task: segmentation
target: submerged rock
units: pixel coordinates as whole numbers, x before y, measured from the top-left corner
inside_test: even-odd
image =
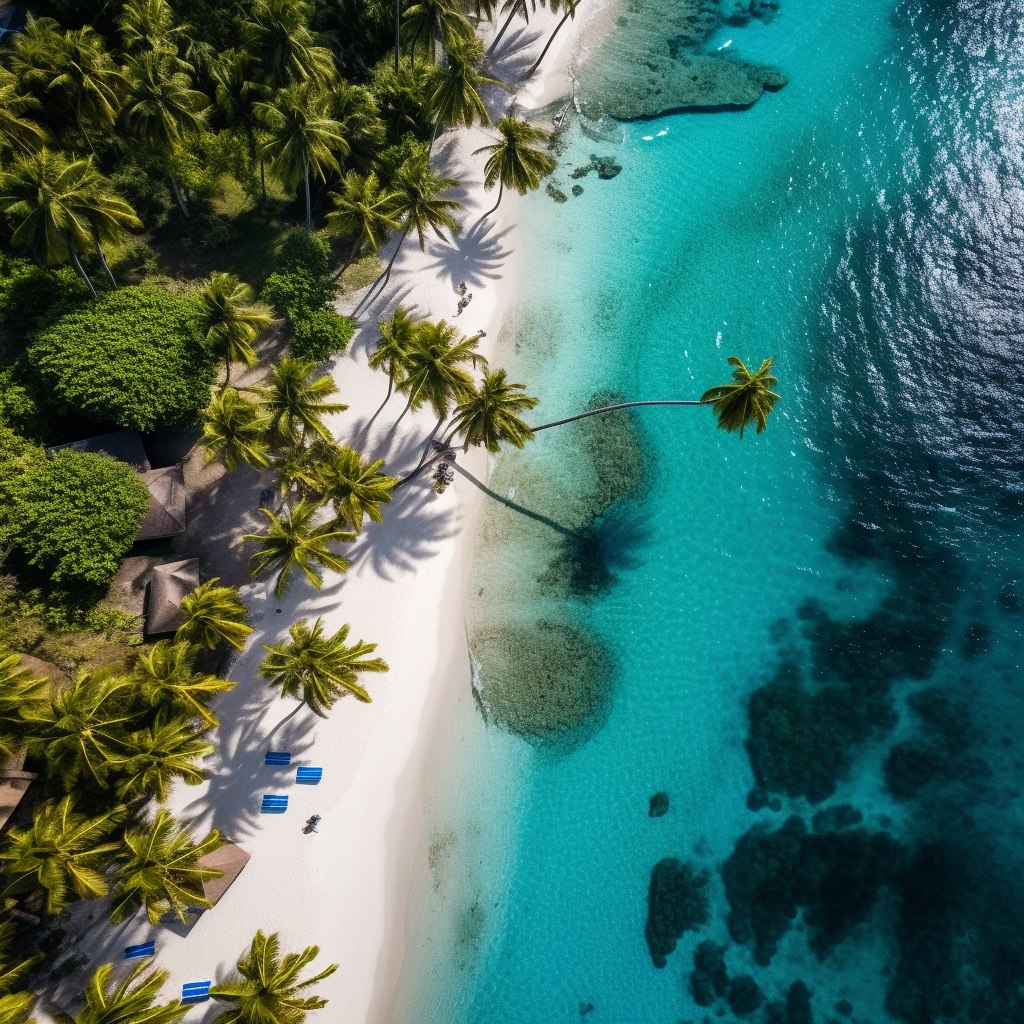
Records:
[[[725,996],[729,988],[729,979],[724,957],[725,948],[709,940],[705,940],[698,945],[694,954],[694,969],[691,973],[690,983],[695,1002],[701,1006],[710,1006],[718,998]]]
[[[553,200],[559,203],[563,203],[567,202],[568,197],[565,192],[560,189],[554,182],[548,182],[545,187],[545,191]]]
[[[650,798],[649,807],[649,817],[660,817],[667,813],[670,803],[668,794],[663,791],[659,791]]]
[[[665,858],[657,863],[652,872],[648,895],[648,912],[645,934],[652,961],[658,969],[666,966],[667,956],[675,950],[678,939],[687,931],[695,929],[707,922],[709,913],[706,888],[710,877],[708,872],[674,858]]]
[[[730,985],[727,998],[728,1003],[733,1012],[738,1016],[746,1016],[757,1010],[763,1003],[763,994],[753,978],[748,975],[744,975],[734,979]]]

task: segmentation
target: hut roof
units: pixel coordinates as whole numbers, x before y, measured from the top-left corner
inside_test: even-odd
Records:
[[[203,882],[204,895],[212,904],[216,904],[239,875],[250,858],[250,854],[233,843],[227,843],[198,861],[198,867],[216,869],[222,871],[223,875]]]
[[[105,455],[128,464],[141,473],[149,472],[151,466],[140,436],[135,430],[121,430],[50,448],[50,452],[69,450]]]
[[[165,468],[142,472],[141,477],[149,492],[150,500],[149,508],[140,528],[137,540],[148,540],[169,537],[182,533],[184,529],[183,521],[186,498],[186,490],[183,470],[179,465]]]
[[[25,792],[38,775],[22,770],[26,756],[22,753],[9,758],[0,765],[0,830],[4,827],[21,800]]]
[[[150,578],[145,631],[148,636],[174,632],[181,624],[180,604],[183,597],[196,588],[200,582],[198,559],[187,559],[153,567]]]

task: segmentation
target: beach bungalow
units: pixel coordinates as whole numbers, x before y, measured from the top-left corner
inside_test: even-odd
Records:
[[[174,633],[182,622],[180,607],[182,599],[200,584],[199,559],[185,559],[153,567],[149,582],[145,613],[145,633],[147,638]]]
[[[35,773],[24,771],[25,753],[23,752],[7,759],[0,766],[0,831],[3,830],[32,782],[38,777]]]
[[[152,469],[140,435],[135,431],[125,429],[49,448],[49,452],[68,450],[104,455],[130,465],[142,475]]]
[[[199,859],[198,864],[200,868],[216,869],[224,873],[220,876],[203,882],[204,895],[211,904],[216,905],[236,879],[250,859],[250,854],[235,844],[230,842]]]

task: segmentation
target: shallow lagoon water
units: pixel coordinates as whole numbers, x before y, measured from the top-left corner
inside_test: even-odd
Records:
[[[600,639],[613,668],[606,714],[576,743],[545,749],[490,729],[457,793],[478,829],[463,847],[445,898],[470,923],[449,943],[427,909],[410,951],[417,1018],[433,1024],[578,1021],[663,1022],[734,1019],[727,1006],[697,1007],[688,984],[695,944],[708,938],[725,945],[731,975],[751,974],[768,1000],[782,999],[798,978],[811,989],[813,1020],[1003,1021],[1023,1018],[1020,866],[1022,757],[1021,404],[1024,65],[1017,54],[1024,25],[1022,2],[784,2],[771,23],[723,27],[711,43],[784,70],[791,84],[744,112],[678,115],[614,127],[602,143],[572,127],[554,179],[565,193],[592,153],[614,156],[624,169],[614,180],[580,179],[585,191],[562,205],[540,192],[521,206],[525,257],[512,368],[541,397],[544,420],[574,412],[600,391],[636,398],[693,397],[724,378],[726,356],[775,357],[783,399],[765,435],[724,436],[704,409],[653,409],[638,415],[648,487],[611,507],[597,523],[612,585],[579,597],[537,582],[545,567],[543,527],[532,521],[518,542],[510,528],[478,551],[469,622],[524,624],[557,613]],[[728,927],[729,906],[720,871],[741,836],[760,821],[770,830],[840,802],[856,806],[866,829],[900,843],[901,861],[855,910],[841,940],[819,957],[807,945],[821,921],[848,911],[841,898],[798,913],[767,966]],[[860,733],[817,715],[825,738],[790,745],[765,770],[777,808],[747,809],[754,776],[747,750],[749,698],[783,667],[799,682],[804,702],[830,687],[867,719]],[[494,488],[557,521],[561,500],[569,522],[586,470],[566,435],[555,429],[497,464]],[[668,856],[711,870],[708,923],[685,934],[663,970],[654,967],[644,937],[650,870]],[[822,751],[844,750],[829,798],[820,789]],[[651,819],[647,802],[657,790],[670,794],[668,814]],[[791,720],[767,733],[777,747]],[[763,1008],[742,1019],[775,1022]]]

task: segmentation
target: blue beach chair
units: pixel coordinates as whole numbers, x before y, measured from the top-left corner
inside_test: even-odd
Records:
[[[284,813],[288,805],[288,795],[264,795],[262,799],[261,813]]]
[[[129,946],[124,949],[124,959],[127,960],[136,958],[147,957],[155,955],[155,941],[150,941],[145,943]]]
[[[311,785],[316,785],[321,781],[323,773],[323,768],[319,767],[304,767],[297,767],[296,778],[295,783]]]
[[[265,757],[265,766],[282,766],[286,767],[290,765],[292,755],[288,752],[283,752],[267,751]]]
[[[182,986],[182,995],[181,999],[182,1003],[193,1004],[205,1001],[209,999],[209,992],[212,985],[210,980],[186,983]]]

